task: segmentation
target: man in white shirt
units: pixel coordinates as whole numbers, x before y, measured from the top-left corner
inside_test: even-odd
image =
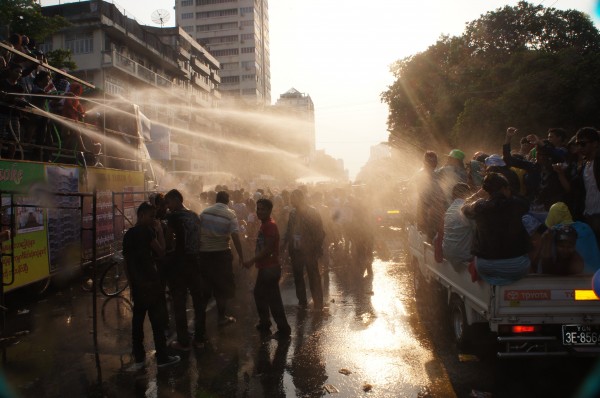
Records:
[[[584,205],[584,219],[590,226],[595,233],[597,242],[600,244],[600,158],[598,150],[600,135],[596,129],[589,127],[584,127],[579,130],[576,135],[576,145],[578,145],[580,152],[584,157],[585,163],[582,176],[585,190]]]

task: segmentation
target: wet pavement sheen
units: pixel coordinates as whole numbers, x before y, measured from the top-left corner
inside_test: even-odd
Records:
[[[132,362],[130,354],[130,326],[131,308],[127,292],[121,297],[111,299],[98,295],[98,355],[96,360],[92,330],[92,294],[83,291],[75,284],[63,290],[50,293],[45,299],[27,305],[29,313],[19,315],[19,322],[32,331],[15,345],[8,348],[5,374],[12,387],[23,397],[73,397],[84,396],[135,397],[318,397],[332,393],[339,397],[373,397],[416,396],[437,384],[445,384],[445,371],[429,364],[435,361],[430,347],[419,342],[410,321],[413,302],[401,250],[396,250],[396,257],[390,261],[374,260],[374,278],[358,277],[350,261],[339,257],[323,275],[328,307],[322,312],[298,308],[290,268],[285,268],[281,285],[284,304],[292,330],[291,341],[279,341],[261,337],[254,327],[257,321],[252,292],[254,272],[238,269],[236,277],[237,295],[228,308],[238,322],[220,328],[216,326],[216,311],[211,304],[207,317],[209,345],[203,349],[181,354],[182,362],[169,368],[157,370],[155,360],[149,354],[145,369],[135,372],[127,371]],[[152,349],[150,326],[146,321],[146,347],[150,353]]]
[[[499,372],[493,358],[480,364],[458,364],[456,358],[458,353],[440,326],[442,315],[429,308],[417,310],[410,274],[400,240],[394,235],[386,237],[384,254],[374,260],[374,278],[358,276],[352,261],[336,255],[328,272],[324,272],[324,289],[328,307],[322,312],[298,308],[290,267],[285,265],[281,286],[286,313],[292,329],[290,341],[279,341],[262,337],[253,326],[258,322],[252,293],[254,271],[236,269],[237,294],[228,311],[238,322],[217,328],[215,304],[210,305],[207,317],[208,346],[183,354],[179,364],[158,371],[153,356],[149,355],[144,369],[131,372],[130,339],[131,306],[127,290],[123,296],[109,299],[98,295],[98,350],[96,355],[93,339],[92,294],[81,290],[77,284],[49,293],[44,299],[26,304],[28,312],[10,317],[11,326],[32,331],[7,350],[4,374],[19,397],[318,397],[331,395],[337,397],[446,397],[467,396],[479,376],[484,376],[480,384],[489,390],[495,388],[494,374]],[[145,328],[147,352],[152,352],[151,332],[148,320]],[[472,377],[457,374],[461,365]],[[499,394],[494,396],[517,396],[509,389],[507,395]],[[19,306],[13,298],[12,307]]]

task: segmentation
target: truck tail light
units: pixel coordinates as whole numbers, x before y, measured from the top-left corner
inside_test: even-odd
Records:
[[[518,334],[527,333],[533,333],[539,331],[539,326],[529,325],[513,325],[511,329],[512,333]]]
[[[598,300],[600,299],[593,290],[584,290],[576,289],[575,292],[575,300],[578,301],[583,301]]]

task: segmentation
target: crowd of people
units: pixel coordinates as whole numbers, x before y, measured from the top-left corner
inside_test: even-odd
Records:
[[[368,231],[363,209],[351,195],[347,197],[338,189],[327,201],[319,191],[309,196],[307,188],[274,193],[260,189],[250,192],[242,189],[230,191],[226,186],[217,186],[215,190],[202,193],[198,200],[185,200],[193,209],[185,207],[183,194],[177,189],[151,195],[149,202],[143,202],[137,210],[137,224],[126,232],[123,239],[123,253],[127,267],[133,302],[132,332],[133,370],[145,367],[146,354],[143,343],[143,323],[147,313],[152,326],[158,366],[162,367],[177,363],[181,357],[169,354],[168,348],[182,352],[203,348],[206,343],[207,303],[215,298],[218,327],[225,327],[237,321],[227,310],[227,302],[235,296],[235,263],[241,268],[257,267],[254,296],[258,317],[257,330],[264,336],[280,340],[289,338],[291,334],[279,288],[283,262],[290,262],[299,307],[306,310],[309,305],[305,273],[307,277],[313,311],[324,311],[324,300],[322,274],[328,267],[328,252],[338,245],[340,252],[357,256],[366,251],[372,252],[372,231]],[[188,293],[192,300],[194,319],[194,333],[188,331],[187,307]],[[170,318],[174,321],[176,335],[168,345],[166,335]],[[357,272],[373,276],[370,265],[362,264]],[[167,309],[167,290],[172,302],[171,318]],[[368,233],[358,234],[354,229],[359,226]],[[278,329],[271,335],[272,318]]]
[[[531,273],[566,275],[596,272],[600,267],[600,149],[600,133],[593,127],[580,128],[571,138],[565,129],[550,128],[545,139],[532,134],[521,137],[518,150],[511,146],[519,131],[515,127],[508,127],[501,155],[476,152],[469,160],[463,151],[455,148],[447,155],[445,165],[438,167],[438,155],[432,151],[426,151],[423,158],[423,168],[411,179],[417,212],[416,224],[435,248],[437,262],[446,259],[455,265],[468,264],[474,280],[481,279],[493,285],[510,284]]]
[[[15,33],[1,43],[7,47],[19,51],[19,54],[0,47],[0,139],[1,145],[0,156],[6,159],[23,158],[28,160],[49,161],[52,149],[56,147],[90,154],[98,152],[97,144],[83,134],[76,128],[66,128],[65,124],[53,123],[50,118],[30,111],[36,109],[55,114],[74,121],[83,122],[86,118],[86,113],[80,99],[84,89],[80,83],[71,81],[62,74],[53,72],[43,65],[48,65],[48,61],[44,53],[38,49],[34,41],[25,36]],[[21,53],[35,60],[24,57]]]

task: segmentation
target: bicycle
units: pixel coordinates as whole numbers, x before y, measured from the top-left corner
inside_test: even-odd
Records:
[[[124,295],[110,297],[104,301],[101,310],[101,319],[104,326],[116,331],[120,331],[131,326],[131,320],[133,304],[130,299]]]
[[[103,294],[108,297],[116,296],[123,292],[129,285],[124,258],[121,251],[115,251],[111,257],[110,263],[103,272],[100,279],[100,289]]]

